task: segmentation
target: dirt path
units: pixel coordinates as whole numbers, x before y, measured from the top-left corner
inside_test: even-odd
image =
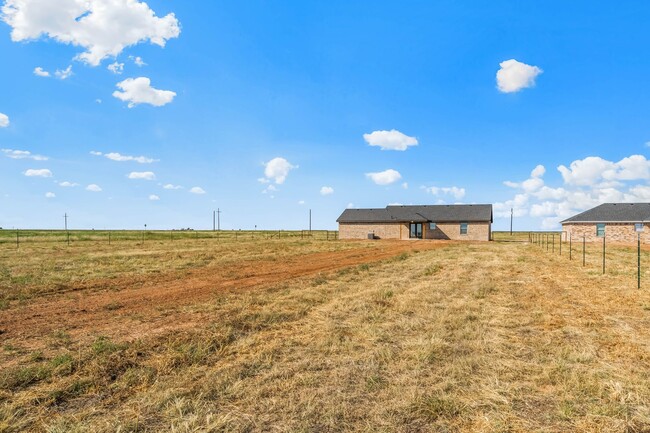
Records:
[[[0,333],[2,339],[25,348],[37,349],[44,345],[44,337],[51,335],[54,331],[63,330],[79,341],[93,340],[99,335],[128,340],[193,326],[201,320],[200,314],[189,312],[184,307],[206,301],[219,292],[238,291],[272,285],[293,279],[314,276],[361,264],[373,262],[393,257],[405,252],[434,249],[450,244],[446,242],[382,242],[371,248],[363,248],[332,252],[314,253],[291,258],[283,261],[271,260],[242,261],[235,266],[224,268],[207,266],[191,270],[189,275],[167,274],[144,281],[126,278],[114,279],[104,282],[86,282],[78,290],[50,296],[27,305],[0,311]]]

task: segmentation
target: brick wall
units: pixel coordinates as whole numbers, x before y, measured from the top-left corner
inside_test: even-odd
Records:
[[[460,222],[456,222],[454,223],[436,223],[436,230],[430,230],[428,222],[425,224],[424,237],[427,239],[442,239],[459,240],[482,241],[489,241],[491,237],[491,223],[468,223],[468,227],[467,234],[463,235],[460,234]]]
[[[368,233],[374,233],[377,238],[384,239],[409,239],[409,224],[391,223],[375,223],[371,224],[365,223],[339,223],[339,239],[368,239]]]
[[[374,233],[377,238],[384,239],[409,239],[409,223],[376,223],[372,224],[364,223],[339,223],[339,239],[367,239],[368,233]],[[487,241],[491,239],[491,223],[469,223],[467,235],[460,235],[460,223],[443,223],[437,224],[435,230],[429,230],[429,223],[423,223],[423,237],[426,239],[449,239],[454,240]]]
[[[634,224],[620,223],[607,223],[605,226],[605,237],[608,242],[621,243],[637,243],[637,233]],[[574,223],[572,224],[563,224],[563,239],[567,240],[570,235],[573,241],[582,241],[584,234],[586,242],[602,242],[602,237],[596,236],[596,224],[581,224]],[[645,224],[643,233],[641,231],[641,241],[644,243],[650,243],[650,224]]]

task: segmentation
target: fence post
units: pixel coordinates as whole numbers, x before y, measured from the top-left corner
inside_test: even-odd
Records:
[[[603,249],[602,266],[602,270],[603,276],[605,273],[605,252],[606,248],[605,243],[606,238],[604,233],[603,236]]]
[[[19,231],[20,230],[16,229],[16,245],[18,249],[19,247]]]
[[[554,236],[556,235],[552,234],[552,251],[554,254],[554,247],[555,249],[554,240]]]
[[[585,249],[586,239],[584,234],[583,236],[583,267],[584,267],[586,262],[585,261]]]
[[[641,267],[640,250],[641,250],[640,245],[641,247],[640,238],[640,233],[638,233],[637,246],[637,289],[640,289],[641,283],[641,270],[640,272]]]
[[[562,233],[560,233],[559,240],[559,254],[561,257],[562,253]]]

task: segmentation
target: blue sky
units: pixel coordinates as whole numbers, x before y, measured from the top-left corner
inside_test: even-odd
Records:
[[[515,229],[558,228],[557,221],[605,201],[650,201],[650,164],[646,158],[650,136],[650,57],[647,53],[650,3],[639,1],[595,6],[593,2],[438,1],[386,2],[335,1],[327,2],[203,2],[112,0],[3,0],[0,47],[4,64],[0,76],[0,227],[60,228],[67,212],[71,227],[82,228],[212,228],[212,210],[222,209],[222,228],[306,229],[311,208],[314,228],[336,229],[335,219],[347,207],[383,207],[389,204],[494,203],[496,230],[508,228],[510,208],[515,208]]]

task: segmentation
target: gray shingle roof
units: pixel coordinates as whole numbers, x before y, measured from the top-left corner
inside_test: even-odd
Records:
[[[647,221],[650,221],[650,203],[605,203],[567,219],[561,222],[564,224],[573,222],[580,223],[631,222],[639,223]]]
[[[400,206],[388,206],[384,209],[346,209],[337,220],[338,223],[385,222],[484,222],[492,222],[492,204],[472,204],[470,205],[422,205]]]

